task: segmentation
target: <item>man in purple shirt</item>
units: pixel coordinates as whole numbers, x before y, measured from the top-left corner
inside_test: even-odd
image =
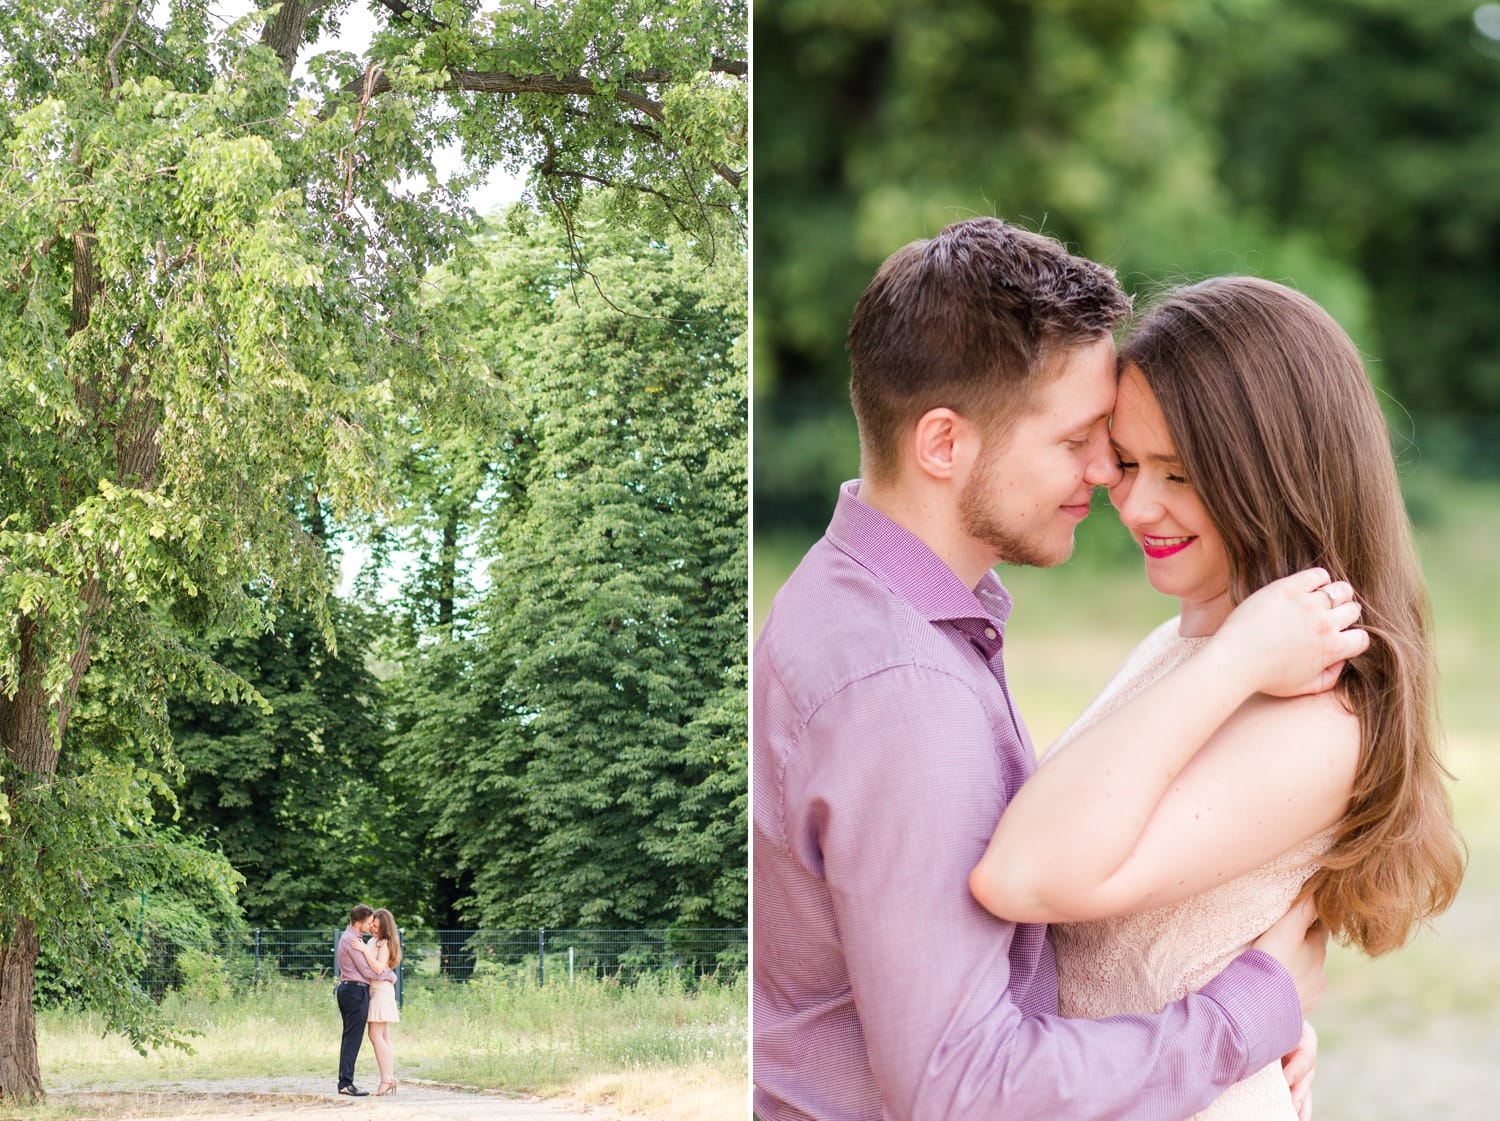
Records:
[[[336,998],[342,1020],[342,1031],[338,1077],[338,1094],[345,1096],[368,1096],[368,1092],[358,1089],[354,1083],[354,1070],[366,1025],[369,1000],[369,983],[374,980],[395,980],[395,973],[390,970],[378,972],[371,967],[360,945],[364,936],[374,933],[374,910],[361,902],[352,908],[348,927],[340,935],[336,948],[336,962],[339,978],[336,988]]]
[[[1169,1119],[1198,1111],[1230,1084],[1294,1049],[1321,980],[1326,936],[1308,932],[1309,912],[1293,912],[1207,986],[1159,1013],[1093,1022],[1058,1017],[1055,963],[1046,927],[996,920],[973,900],[966,884],[1005,804],[1036,766],[1031,742],[1007,691],[1002,653],[1011,598],[991,570],[999,562],[1052,565],[1067,558],[1094,488],[1118,477],[1106,430],[1117,380],[1111,332],[1129,308],[1111,272],[1043,238],[986,218],[958,223],[891,256],[859,301],[850,324],[851,393],[861,435],[862,480],[843,486],[830,527],[779,592],[756,646],[753,675],[753,1011],[755,1111],[765,1121]],[[1289,613],[1247,605],[1218,634],[1219,658],[1194,657],[1176,673],[1196,674],[1220,721],[1254,691],[1291,691],[1364,648],[1362,632],[1299,631]],[[1143,723],[1157,736],[1175,734],[1171,712]]]

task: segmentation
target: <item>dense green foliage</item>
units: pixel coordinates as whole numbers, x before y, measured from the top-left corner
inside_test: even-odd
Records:
[[[487,240],[483,267],[450,277],[444,293],[473,325],[475,343],[508,378],[499,426],[468,448],[489,474],[465,520],[487,565],[465,626],[445,624],[441,611],[401,656],[396,762],[419,789],[436,848],[449,854],[466,887],[462,917],[486,925],[742,925],[746,919],[746,477],[745,301],[743,256],[724,245],[709,265],[677,239],[648,240],[587,213],[578,226],[591,250],[588,280],[578,281],[558,247],[563,230],[546,222]]]
[[[336,601],[332,606],[337,645],[331,646],[309,612],[282,612],[268,632],[226,640],[211,652],[216,662],[251,683],[264,704],[213,704],[198,696],[172,702],[174,747],[184,775],[176,785],[181,822],[227,858],[245,880],[238,901],[250,925],[316,929],[343,925],[350,903],[370,896],[404,914],[412,909],[417,860],[414,837],[394,827],[398,810],[384,761],[383,691],[366,663],[373,621],[355,606]]]
[[[349,0],[290,0],[230,24],[203,0],[24,0],[0,25],[0,531],[0,736],[5,746],[0,813],[0,1099],[40,1095],[30,1007],[40,935],[57,973],[103,977],[90,993],[136,1041],[162,1038],[163,1024],[127,990],[134,960],[120,902],[169,882],[219,908],[234,876],[221,856],[161,824],[174,772],[166,704],[169,694],[258,703],[267,700],[210,658],[209,636],[252,636],[288,619],[310,667],[332,653],[328,556],[309,524],[360,522],[391,506],[413,419],[457,410],[486,371],[425,297],[427,273],[460,253],[474,219],[433,165],[437,145],[460,140],[476,176],[496,162],[527,170],[530,195],[570,225],[588,184],[599,185],[613,219],[658,233],[682,230],[702,245],[735,244],[744,219],[744,7],[690,2],[668,21],[633,2],[481,5],[455,0],[420,7],[386,0],[368,52],[302,57],[321,29],[350,8]],[[309,807],[286,803],[315,781],[305,707],[318,688],[279,673],[274,643],[247,655],[283,712],[203,803],[242,796],[293,755],[267,813],[312,829]],[[587,253],[576,240],[560,251],[567,262]]]
[[[1480,32],[1469,0],[1346,0],[1314,5],[1288,0],[1224,0],[1220,3],[1006,0],[945,0],[940,4],[767,0],[757,4],[755,303],[757,528],[822,526],[831,504],[831,486],[858,469],[848,412],[842,339],[854,301],[886,253],[966,215],[994,214],[1058,237],[1113,267],[1138,295],[1185,278],[1240,271],[1292,282],[1328,307],[1372,357],[1372,374],[1394,400],[1398,430],[1413,435],[1423,455],[1494,466],[1500,389],[1495,246],[1500,234],[1500,44]]]

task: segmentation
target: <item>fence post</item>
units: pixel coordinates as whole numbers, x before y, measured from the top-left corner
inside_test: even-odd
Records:
[[[254,982],[258,985],[260,978],[261,942],[261,932],[260,928],[254,928]]]
[[[545,928],[539,928],[538,935],[538,983],[539,987],[544,987],[545,981],[544,963],[545,959]]]
[[[568,953],[568,977],[570,985],[574,982],[574,947],[569,946]]]
[[[405,969],[405,957],[403,952],[402,959],[396,966],[395,997],[398,1008],[404,1008],[404,998],[403,985]],[[397,930],[397,942],[400,946],[404,941],[398,925]]]

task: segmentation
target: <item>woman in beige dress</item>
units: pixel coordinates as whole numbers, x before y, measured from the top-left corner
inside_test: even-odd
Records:
[[[1457,891],[1465,859],[1452,820],[1438,755],[1427,603],[1382,416],[1355,346],[1325,311],[1289,287],[1231,276],[1180,289],[1145,317],[1121,350],[1121,379],[1110,431],[1122,474],[1110,497],[1143,552],[1149,583],[1180,602],[1180,615],[1148,636],[1100,697],[1063,736],[1009,805],[970,883],[980,903],[1008,920],[1053,923],[1062,1013],[1093,1018],[1156,1010],[1204,984],[1307,892],[1331,935],[1375,955],[1401,946],[1416,924],[1446,909]],[[1253,697],[1217,729],[1205,725],[1190,695],[1174,706],[1201,746],[1193,754],[1147,743],[1125,757],[1099,720],[1129,718],[1132,701],[1201,649],[1243,598],[1276,578],[1315,564],[1357,591],[1370,647],[1347,665],[1333,691],[1291,698]],[[1308,1107],[1274,1064],[1228,1090],[1199,1117],[1216,1121],[1295,1121]]]
[[[378,1063],[380,1082],[375,1092],[376,1096],[396,1093],[397,1085],[394,1070],[393,1051],[387,1025],[400,1021],[400,1015],[395,996],[395,983],[391,981],[372,981],[369,986],[369,1000],[367,1020],[367,1032]],[[399,931],[391,911],[383,908],[374,912],[375,936],[361,946],[369,963],[377,972],[398,969],[402,956]]]

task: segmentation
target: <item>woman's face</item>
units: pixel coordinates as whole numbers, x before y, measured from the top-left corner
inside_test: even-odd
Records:
[[[1120,379],[1116,404],[1111,421],[1111,442],[1121,467],[1121,480],[1110,489],[1111,500],[1122,521],[1144,552],[1147,578],[1158,591],[1181,599],[1183,635],[1212,634],[1233,609],[1229,594],[1230,567],[1223,542],[1182,465],[1161,410],[1138,368],[1128,364]]]

